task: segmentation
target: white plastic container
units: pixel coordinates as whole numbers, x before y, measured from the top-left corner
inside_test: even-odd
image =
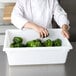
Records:
[[[50,38],[52,40],[59,38],[62,40],[62,46],[58,47],[37,47],[33,48],[29,47],[17,48],[12,48],[8,47],[10,46],[10,43],[12,43],[12,40],[14,36],[18,36],[22,37],[24,41],[23,42],[25,43],[30,40],[37,39],[41,38],[40,37],[39,34],[35,31],[30,29],[22,30],[13,29],[11,30],[7,30],[5,36],[4,45],[3,52],[4,50],[7,54],[9,65],[29,65],[44,64],[62,64],[66,62],[67,57],[68,53],[72,47],[69,41],[67,40],[69,39],[64,38],[61,34],[61,29],[48,29],[49,33],[49,37],[42,39],[43,40]]]

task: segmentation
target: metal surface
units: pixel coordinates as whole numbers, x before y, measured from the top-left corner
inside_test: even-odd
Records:
[[[3,47],[1,45],[0,47],[0,76],[76,76],[76,42],[74,42],[72,43],[73,47],[73,48],[74,49],[69,52],[66,64],[56,65],[37,65],[23,66],[9,66],[8,63],[7,57],[5,53],[5,52],[2,51]]]

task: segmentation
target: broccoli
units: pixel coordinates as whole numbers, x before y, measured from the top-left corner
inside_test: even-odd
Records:
[[[14,37],[13,40],[14,43],[22,43],[23,39],[20,37]]]
[[[53,46],[61,46],[62,45],[62,41],[59,39],[57,39],[53,41]]]
[[[52,42],[49,38],[48,40],[47,40],[43,42],[43,46],[47,47],[52,46],[53,43]]]

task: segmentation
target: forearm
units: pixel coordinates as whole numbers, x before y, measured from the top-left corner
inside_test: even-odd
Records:
[[[63,26],[61,25],[65,25],[69,26],[69,22],[70,24],[68,17],[67,18],[67,13],[65,11],[60,5],[57,0],[55,0],[54,7],[54,18],[57,24],[61,27]]]
[[[23,28],[28,28],[33,29],[39,33],[40,35],[40,37],[43,37],[41,38],[46,37],[49,35],[48,30],[43,27],[31,22],[29,22],[25,24]]]
[[[33,29],[37,26],[35,24],[31,22],[27,22],[24,26],[23,28],[28,28]]]

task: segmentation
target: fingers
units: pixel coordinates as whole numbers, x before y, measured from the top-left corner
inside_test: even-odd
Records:
[[[42,37],[43,38],[48,36],[49,35],[48,30],[41,26],[36,25],[33,27],[35,31],[39,32],[41,38]]]
[[[48,30],[46,29],[45,28],[46,36],[45,36],[46,38],[49,34]]]
[[[42,32],[43,33],[43,37],[47,37],[48,36],[48,32],[45,28]]]
[[[43,38],[44,36],[42,32],[40,30],[40,37]]]
[[[42,37],[43,38],[48,36],[49,35],[48,30],[44,28],[40,28],[39,34],[40,32],[40,37]]]
[[[63,36],[67,38],[68,40],[70,37],[70,35],[68,31],[62,30],[62,32]]]

